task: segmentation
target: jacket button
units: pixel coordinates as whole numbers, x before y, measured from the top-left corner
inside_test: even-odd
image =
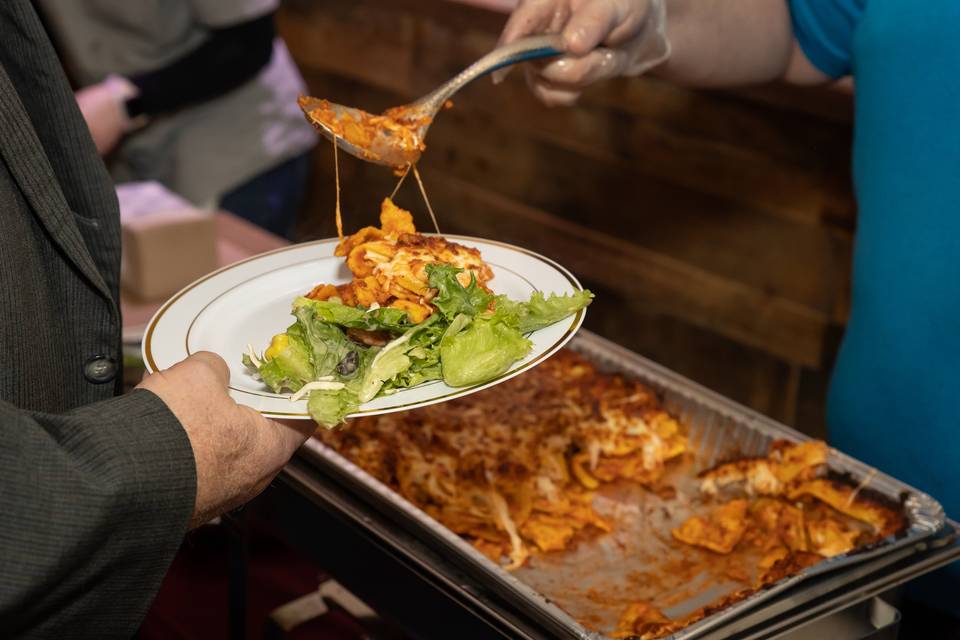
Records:
[[[113,380],[117,374],[118,367],[114,359],[104,355],[99,355],[91,358],[84,364],[83,375],[90,383],[101,384],[109,382]]]

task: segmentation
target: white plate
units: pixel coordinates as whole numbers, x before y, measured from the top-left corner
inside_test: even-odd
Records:
[[[238,402],[271,417],[308,419],[305,399],[292,403],[287,394],[276,394],[248,372],[240,360],[250,343],[258,354],[267,347],[272,336],[285,330],[293,321],[291,302],[320,283],[342,284],[352,279],[342,257],[334,257],[335,238],[282,248],[227,266],[189,285],[164,304],[147,325],[142,350],[148,372],[166,369],[196,351],[211,351],[223,357],[230,369],[230,395]],[[553,261],[525,249],[493,241],[447,235],[458,243],[479,249],[495,275],[490,285],[494,292],[518,300],[527,300],[532,292],[570,294],[583,288],[571,273]],[[538,364],[569,341],[583,322],[584,310],[571,317],[529,335],[533,345],[530,354],[496,379],[476,386],[454,388],[435,380],[361,405],[350,417],[406,410],[455,398],[498,384]]]

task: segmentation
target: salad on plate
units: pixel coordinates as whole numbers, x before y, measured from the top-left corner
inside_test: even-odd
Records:
[[[340,240],[335,255],[344,257],[354,279],[342,285],[322,284],[292,302],[293,323],[275,337],[261,354],[249,346],[242,362],[276,394],[291,393],[291,400],[307,399],[307,411],[319,425],[330,428],[342,423],[346,417],[374,398],[442,379],[449,387],[467,387],[488,382],[501,376],[532,350],[529,334],[566,318],[588,306],[594,295],[585,289],[563,296],[535,291],[528,300],[513,300],[495,293],[488,285],[493,273],[483,261],[478,250],[455,243],[440,236],[419,234],[413,224],[411,214],[385,199],[381,211],[381,227],[367,227]]]

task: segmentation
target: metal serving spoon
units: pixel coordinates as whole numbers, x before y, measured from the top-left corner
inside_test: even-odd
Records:
[[[471,81],[498,69],[528,60],[563,54],[561,36],[554,34],[524,38],[493,50],[446,83],[413,103],[389,109],[379,116],[317,98],[303,96],[298,101],[307,118],[321,134],[333,141],[345,152],[368,161],[393,167],[404,167],[416,163],[425,147],[423,141],[434,118],[450,97]]]

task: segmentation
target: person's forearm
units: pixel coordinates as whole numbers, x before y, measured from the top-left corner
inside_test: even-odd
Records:
[[[540,67],[527,68],[528,82],[534,94],[550,106],[574,104],[585,87],[606,79],[652,73],[676,83],[700,87],[723,87],[783,80],[805,84],[827,82],[829,78],[815,69],[797,45],[787,0],[572,0],[521,0],[504,27],[500,42],[512,42],[527,35],[560,31],[566,54]]]
[[[798,83],[811,83],[827,80],[809,65],[795,44],[788,7],[785,0],[667,0],[667,33],[672,46],[672,54],[668,61],[653,71],[655,75],[682,84],[701,87],[714,87],[762,83],[782,79]]]
[[[196,49],[161,68],[133,76],[129,78],[139,91],[139,96],[127,105],[133,117],[142,114],[153,116],[211,100],[232,91],[256,76],[271,60],[275,32],[272,13],[240,24],[211,31],[211,37]]]

